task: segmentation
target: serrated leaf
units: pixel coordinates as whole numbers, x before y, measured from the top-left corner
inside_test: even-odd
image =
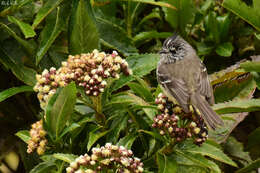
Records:
[[[139,54],[141,55],[136,55],[130,56],[126,59],[129,65],[129,68],[132,69],[134,75],[138,77],[141,77],[148,74],[157,67],[157,64],[160,58],[159,54]],[[120,88],[125,85],[129,82],[134,80],[135,79],[134,76],[130,75],[131,76],[125,76],[121,75],[119,80],[117,80],[113,83],[111,87],[111,91],[114,91]],[[147,63],[148,62],[150,63]]]
[[[225,42],[227,43],[223,43],[218,46],[217,45],[216,52],[218,55],[226,57],[230,57],[232,54],[232,52],[234,48],[231,42]]]
[[[171,156],[167,156],[164,154],[162,154],[158,152],[157,155],[157,163],[159,168],[158,173],[176,173],[177,171],[177,163],[175,159]]]
[[[127,148],[127,149],[131,149],[132,146],[137,137],[138,137],[137,134],[133,133],[130,133],[130,134],[120,139],[118,143],[116,144],[119,146],[123,146]]]
[[[53,154],[54,159],[55,158],[66,162],[69,163],[73,162],[78,156],[77,155],[69,154],[59,153],[55,153],[57,154]]]
[[[40,163],[33,168],[30,172],[31,173],[43,173],[50,172],[50,170],[52,170],[56,168],[55,164],[51,162],[42,162]]]
[[[8,52],[0,47],[0,62],[4,63],[6,65],[10,68],[12,72],[18,79],[22,81],[26,84],[32,86],[34,86],[36,83],[35,74],[36,76],[36,71],[23,65],[22,63],[19,63],[12,58],[10,54],[8,54]]]
[[[134,45],[132,40],[128,37],[126,31],[125,31],[120,27],[110,21],[107,20],[99,17],[97,17],[97,25],[100,36],[101,42],[104,45],[112,49],[116,50],[121,53],[125,56],[133,55],[138,53],[138,51]]]
[[[105,106],[107,107],[113,105],[127,106],[131,105],[138,106],[135,108],[139,108],[143,109],[143,110],[151,121],[153,120],[153,118],[157,112],[157,110],[154,110],[153,107],[149,107],[150,105],[150,104],[146,102],[146,101],[139,97],[133,94],[129,93],[122,93],[122,94],[112,97],[112,98]],[[146,106],[144,107],[138,107],[140,106]]]
[[[101,128],[97,128],[95,129],[89,133],[89,138],[87,146],[87,150],[89,151],[90,149],[96,141],[107,134],[110,130],[108,130],[101,132],[97,131]]]
[[[260,159],[258,159],[254,161],[243,168],[240,169],[235,172],[236,173],[247,173],[254,170],[259,169],[260,165]]]
[[[208,168],[212,170],[212,171],[217,173],[221,173],[221,171],[217,164],[216,164],[212,161],[208,159],[207,159],[201,155],[199,154],[195,154],[187,152],[183,150],[176,149],[175,151],[177,155],[182,156],[180,157],[184,157],[189,160],[195,163],[194,164],[194,165],[199,166],[203,168]]]
[[[223,3],[223,7],[229,10],[247,22],[257,29],[259,32],[260,30],[260,23],[259,19],[260,15],[259,6],[256,4],[260,2],[257,0],[253,0],[253,5],[251,6],[249,6],[244,2],[240,0],[224,0]]]
[[[30,86],[19,86],[21,87],[16,87],[10,88],[0,92],[0,102],[1,102],[10,97],[19,93],[24,92],[32,92],[33,90],[34,89]]]
[[[62,31],[66,24],[70,13],[70,5],[69,3],[65,3],[60,7],[57,8],[57,12],[56,15],[51,16],[45,20],[47,21],[45,26],[41,33],[41,38],[40,42],[36,55],[36,65],[38,65],[43,57],[47,52],[53,43]]]
[[[35,29],[46,17],[47,16],[58,6],[59,6],[59,4],[64,0],[48,0],[41,8],[38,12],[32,25],[33,28]]]
[[[36,34],[31,26],[31,25],[28,24],[21,21],[22,20],[16,19],[16,18],[12,16],[8,16],[8,20],[13,23],[14,23],[19,26],[19,27],[23,33],[25,37],[26,38],[30,38],[35,36]]]
[[[200,146],[195,146],[187,149],[186,151],[191,153],[200,154],[204,156],[207,156],[224,163],[228,164],[232,166],[237,167],[237,164],[233,161],[222,151],[218,148],[212,145],[205,143],[204,143],[199,147]]]
[[[236,160],[238,161],[245,166],[252,161],[250,157],[249,152],[245,152],[244,150],[243,143],[238,142],[234,137],[230,136],[227,140],[225,144],[224,145],[224,149],[228,154],[230,156]]]
[[[94,49],[98,48],[99,39],[99,35],[97,31],[97,29],[93,16],[91,7],[89,1],[81,0],[78,1],[74,0],[73,3],[73,8],[72,15],[70,19],[69,28],[69,53],[73,55],[82,53],[86,53],[90,52]]]
[[[133,98],[135,104],[142,106],[150,106],[150,104],[145,101],[141,98],[133,94],[129,93],[128,94],[129,96]],[[143,108],[143,110],[150,120],[152,121],[157,112],[158,111],[150,108]]]
[[[130,82],[129,84],[128,82],[128,85],[133,92],[134,92],[139,96],[148,101],[152,101],[153,99],[151,92],[146,88],[144,88],[144,85],[140,85],[140,84],[134,82]]]
[[[217,113],[222,114],[234,113],[241,112],[248,112],[259,111],[260,109],[260,99],[253,99],[249,100],[236,100],[223,103],[219,103],[214,105],[213,108]]]
[[[17,136],[26,143],[28,143],[28,142],[31,138],[28,130],[22,130],[18,132],[15,134]]]
[[[48,103],[46,110],[46,121],[48,128],[52,135],[54,135],[55,139],[58,139],[67,122],[70,118],[72,114],[76,100],[76,88],[75,83],[71,83],[65,87],[60,89],[60,91],[52,96],[49,102]]]

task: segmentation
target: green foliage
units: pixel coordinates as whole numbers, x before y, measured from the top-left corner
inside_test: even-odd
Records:
[[[223,5],[223,6],[231,11],[253,26],[259,31],[260,31],[260,25],[259,20],[258,20],[260,16],[259,7],[259,1],[255,0],[253,0],[252,5],[253,6],[249,6],[244,2],[243,2],[240,0],[224,0]]]
[[[10,97],[19,93],[24,92],[32,92],[33,90],[31,86],[19,86],[21,87],[16,87],[10,88],[4,91],[0,92],[0,102],[1,102]]]
[[[71,118],[75,103],[76,103],[76,88],[74,83],[71,83],[71,84],[67,86],[59,91],[52,97],[48,103],[46,110],[46,124],[48,128],[50,135],[53,139],[58,140],[60,137],[60,135],[66,125],[67,121]]]
[[[12,16],[8,16],[8,20],[13,23],[14,23],[19,26],[19,27],[23,33],[25,37],[26,38],[30,38],[35,36],[36,34],[33,29],[29,24],[23,22],[18,19],[16,19],[16,18]]]
[[[70,19],[70,26],[69,30],[70,36],[68,42],[69,40],[69,53],[72,55],[83,53],[91,52],[94,49],[98,48],[98,44],[99,38],[96,25],[95,24],[93,18],[92,9],[88,6],[90,6],[89,1],[82,0],[76,1],[78,0],[74,0],[73,3],[73,8],[72,15]]]
[[[18,146],[22,164],[16,172],[25,172],[37,173],[46,172],[57,173],[64,172],[66,167],[80,155],[91,153],[91,149],[109,143],[131,149],[135,157],[139,157],[144,164],[144,172],[149,173],[156,172],[160,173],[189,172],[207,173],[212,172],[217,173],[230,171],[237,172],[248,172],[256,170],[259,166],[259,154],[253,150],[259,150],[259,123],[254,116],[260,109],[259,91],[260,85],[259,79],[260,65],[257,57],[250,61],[237,62],[243,59],[259,53],[260,44],[259,33],[260,29],[259,18],[260,4],[258,0],[247,1],[237,0],[225,0],[221,1],[207,0],[196,1],[188,0],[113,0],[109,1],[103,0],[49,0],[37,1],[27,0],[0,6],[0,133],[5,135],[0,137],[1,142],[0,161],[13,145]],[[152,127],[155,116],[159,114],[155,99],[161,91],[156,80],[156,67],[160,58],[158,52],[162,46],[164,40],[175,32],[178,33],[192,45],[208,68],[216,102],[212,107],[223,119],[224,125],[214,130],[209,130],[209,140],[199,146],[192,143],[190,139],[179,142],[172,140],[166,135],[162,136],[159,131]],[[96,97],[87,95],[77,81],[71,83],[58,89],[48,102],[47,107],[40,108],[33,87],[36,83],[35,74],[52,67],[59,68],[69,56],[84,53],[90,53],[95,49],[109,53],[116,50],[122,58],[126,60],[133,73],[128,76],[121,74],[119,79],[108,79],[106,87],[103,93]],[[26,154],[27,147],[22,142],[29,144],[32,139],[29,127],[37,119],[42,119],[48,142],[44,155],[40,157],[35,154],[30,155]],[[250,121],[251,116],[254,121]]]
[[[176,173],[177,171],[177,164],[175,159],[170,156],[167,156],[163,154],[159,153],[157,153],[157,160],[159,168],[158,173]]]

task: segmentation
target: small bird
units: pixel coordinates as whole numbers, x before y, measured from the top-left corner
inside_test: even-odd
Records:
[[[189,113],[192,109],[190,107],[194,108],[197,113],[202,116],[208,126],[214,130],[215,130],[218,125],[223,125],[223,121],[210,106],[210,105],[214,104],[214,100],[213,91],[209,81],[206,67],[198,57],[194,48],[179,35],[175,35],[168,38],[164,41],[162,49],[159,53],[160,55],[160,60],[157,66],[157,79],[162,89],[168,98],[175,103],[177,102],[182,108],[184,112]]]

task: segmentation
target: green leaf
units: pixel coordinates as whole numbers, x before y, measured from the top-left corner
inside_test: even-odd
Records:
[[[162,154],[158,152],[157,155],[157,163],[159,168],[158,173],[176,173],[177,171],[177,163],[175,159],[174,160],[172,156],[167,156],[164,154]]]
[[[231,42],[225,42],[227,43],[223,43],[218,46],[217,45],[216,52],[218,55],[226,57],[230,57],[232,54],[232,52],[234,48]]]
[[[57,15],[53,15],[48,18],[46,18],[46,24],[44,28],[41,33],[41,37],[40,44],[37,51],[36,56],[36,65],[38,65],[43,57],[52,45],[56,39],[65,27],[70,13],[70,3],[66,3],[57,8],[57,13],[53,13]]]
[[[31,25],[28,24],[23,22],[18,19],[16,19],[16,18],[12,16],[8,16],[8,20],[13,23],[14,23],[19,26],[19,27],[23,33],[25,37],[26,38],[30,38],[35,36],[36,34],[31,26]]]
[[[158,8],[157,8],[154,10],[149,14],[143,17],[140,22],[139,22],[137,27],[141,26],[141,25],[147,21],[152,20],[150,19],[156,18],[160,20],[162,20],[161,15],[160,17],[160,12]]]
[[[97,131],[100,129],[99,127],[95,129],[89,133],[89,140],[87,146],[87,150],[89,151],[95,142],[99,139],[107,134],[110,130],[105,131],[101,132]]]
[[[229,10],[247,22],[257,29],[259,32],[260,30],[260,20],[259,22],[260,15],[259,6],[256,5],[260,2],[257,0],[253,0],[253,5],[251,6],[246,5],[246,3],[240,0],[224,0],[223,3],[223,7]]]
[[[222,114],[232,113],[243,112],[248,112],[259,111],[260,109],[260,99],[253,99],[249,100],[236,100],[223,103],[219,103],[214,105],[213,108],[217,113]]]
[[[229,37],[229,31],[231,20],[229,14],[226,14],[228,15],[218,16],[216,18],[218,23],[218,27],[220,35],[218,36],[220,36],[220,40],[223,41],[227,40]]]
[[[5,50],[0,47],[0,62],[4,63],[4,64],[10,68],[12,72],[18,79],[22,81],[26,84],[32,86],[34,86],[36,83],[35,74],[36,76],[36,71],[23,65],[22,63],[19,63],[13,59],[9,53]]]
[[[169,8],[175,10],[176,10],[176,7],[169,3],[164,2],[160,2],[152,0],[131,0],[134,2],[139,2],[148,4],[158,6]],[[128,1],[126,0],[120,0],[123,1]]]
[[[77,155],[69,154],[59,153],[55,153],[57,154],[53,154],[54,159],[55,158],[66,162],[69,163],[73,162],[78,156]]]
[[[65,87],[60,89],[60,91],[55,94],[51,98],[49,102],[48,103],[46,110],[46,121],[48,128],[52,135],[55,135],[55,139],[58,139],[67,122],[71,117],[76,101],[76,88],[75,83],[71,83]]]
[[[92,11],[89,0],[85,1],[86,0],[74,0],[73,3],[73,10],[69,25],[69,50],[70,54],[74,55],[75,54],[86,53],[90,52],[94,49],[98,49],[99,37],[93,16]]]
[[[17,136],[26,143],[28,143],[28,142],[31,138],[28,130],[22,130],[18,132],[15,134]]]
[[[178,165],[178,167],[177,172],[184,173],[192,173],[190,172],[195,173],[208,173],[208,169],[206,168],[201,167],[197,166],[193,166],[192,164],[192,166],[182,165]]]
[[[260,165],[260,159],[258,159],[254,161],[243,168],[236,171],[235,173],[247,173],[257,169],[259,169]]]
[[[219,24],[217,20],[217,13],[214,11],[210,11],[208,15],[205,18],[205,31],[207,35],[208,40],[211,41],[215,42],[215,43],[219,44],[221,36],[220,38],[219,25]]]
[[[174,0],[176,1],[168,0],[164,0],[162,1],[168,3],[177,8],[177,10],[175,10],[168,8],[163,7],[163,10],[165,14],[165,18],[167,22],[169,22],[171,26],[181,32],[184,32],[185,30],[186,25],[189,24],[193,23],[194,18],[195,14],[195,8],[193,0]]]
[[[128,82],[128,85],[133,92],[136,93],[136,94],[144,99],[146,99],[148,101],[153,101],[153,98],[151,92],[146,88],[144,88],[144,86],[134,82],[130,82],[129,84]]]
[[[113,97],[105,106],[117,105],[124,106],[134,105],[141,106],[149,106],[144,108],[141,107],[146,114],[152,122],[153,118],[157,112],[157,110],[152,109],[154,108],[148,107],[151,105],[145,101],[141,98],[133,94],[129,93],[124,93]],[[138,108],[140,108],[139,106]]]
[[[221,171],[217,164],[216,164],[212,161],[206,158],[199,154],[195,154],[187,152],[183,150],[177,149],[175,149],[175,153],[181,157],[183,157],[189,160],[190,162],[191,160],[194,164],[191,165],[199,166],[203,168],[208,168],[212,170],[212,171],[217,173],[221,173]]]
[[[102,18],[98,17],[97,18],[97,25],[100,36],[100,40],[102,44],[109,48],[116,50],[121,53],[125,56],[134,55],[132,54],[137,54],[138,51],[134,45],[132,40],[128,37],[126,31],[124,30],[120,27],[112,22]]]
[[[44,173],[49,172],[54,169],[56,168],[55,164],[51,162],[42,162],[40,163],[33,168],[30,172],[31,173]]]
[[[139,105],[140,106],[150,106],[150,104],[145,101],[141,98],[133,94],[129,93],[128,94],[129,96],[133,98],[135,104]],[[143,108],[143,110],[148,117],[152,121],[157,112],[158,111],[150,108]]]
[[[247,148],[251,148],[255,146],[260,144],[260,127],[257,128],[252,132],[249,134],[248,139],[248,143]]]
[[[165,138],[162,138],[164,137],[159,134],[155,132],[151,131],[143,130],[139,130],[139,132],[142,132],[149,135],[153,137],[157,140],[161,141],[165,141]]]
[[[163,38],[164,39],[169,37],[173,34],[169,32],[158,32],[154,30],[155,31],[147,31],[141,32],[136,35],[135,36],[133,39],[133,40],[135,44],[135,45],[139,46],[145,42],[150,40],[153,39]]]
[[[127,117],[124,113],[122,116],[118,117],[115,118],[111,124],[110,127],[112,130],[108,133],[106,137],[107,137],[107,141],[111,142],[112,143],[116,143],[116,142],[120,135],[120,132],[126,128],[127,127],[128,115]]]
[[[256,87],[256,83],[252,75],[251,75],[247,72],[240,72],[232,71],[224,74],[220,74],[224,72],[220,72],[216,73],[216,76],[218,76],[218,79],[213,81],[212,82],[214,90],[215,102],[217,103],[221,103],[235,99],[247,99],[251,97],[254,92]]]
[[[200,154],[204,156],[207,156],[224,163],[228,164],[232,166],[237,167],[237,164],[233,161],[225,154],[218,148],[214,146],[207,143],[203,143],[199,148],[199,146],[195,146],[187,149],[186,151],[191,153]]]
[[[46,17],[47,16],[58,6],[59,6],[59,4],[64,0],[48,0],[47,2],[45,1],[46,2],[38,12],[32,25],[33,29],[35,29]]]
[[[68,133],[80,127],[80,125],[76,123],[72,123],[72,124],[68,126],[68,127],[64,129],[62,133],[59,137],[60,138],[61,138]]]
[[[10,97],[19,93],[24,92],[32,92],[33,90],[34,89],[30,86],[19,86],[21,87],[16,87],[10,88],[0,92],[0,102],[1,102]]]
[[[119,146],[123,146],[127,148],[127,149],[131,149],[132,146],[137,137],[138,137],[137,134],[133,133],[131,133],[126,136],[120,139],[118,143],[116,144]]]
[[[125,94],[121,94],[119,95],[113,96],[111,99],[105,106],[109,106],[113,105],[111,106],[118,104],[128,106],[129,104],[133,104],[135,102],[134,98],[129,96],[130,95]]]
[[[224,149],[228,154],[230,156],[238,161],[245,166],[249,163],[252,162],[252,161],[250,157],[249,152],[245,152],[244,150],[243,143],[238,142],[234,137],[230,136],[227,140],[225,144],[224,145]]]
[[[10,28],[6,25],[0,22],[0,28],[2,27],[7,31],[10,36],[11,36],[21,44],[30,55],[33,55],[35,50],[35,45],[31,42],[25,40],[20,37]]]
[[[129,82],[134,80],[135,79],[134,76],[141,77],[148,74],[157,67],[157,64],[160,58],[159,54],[143,54],[139,55],[135,55],[127,57],[127,59],[126,59],[129,65],[129,68],[132,69],[133,73],[133,75],[127,76],[120,76],[120,79],[115,81],[112,85],[111,87],[112,91],[114,91],[122,87],[128,83]],[[147,63],[148,62],[150,63]]]
[[[260,34],[254,33],[256,38],[259,40],[260,40]]]
[[[197,41],[196,46],[198,50],[198,55],[206,55],[211,53],[214,48],[214,46],[207,44],[203,42],[198,42]]]
[[[249,72],[260,72],[260,61],[248,61],[241,63],[240,66],[241,67],[245,70]]]

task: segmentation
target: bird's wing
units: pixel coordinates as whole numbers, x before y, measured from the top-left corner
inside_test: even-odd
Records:
[[[181,79],[177,79],[170,75],[167,69],[159,68],[157,70],[157,78],[161,85],[167,93],[165,94],[169,94],[176,99],[176,100],[184,110],[185,112],[189,112],[189,106],[188,108],[189,102],[189,94],[187,86],[185,82]]]
[[[208,77],[207,70],[204,64],[201,61],[200,66],[200,71],[201,72],[197,73],[197,83],[196,81],[197,85],[198,83],[197,90],[203,97],[204,95],[209,104],[214,104],[214,98],[212,88],[209,81]]]

